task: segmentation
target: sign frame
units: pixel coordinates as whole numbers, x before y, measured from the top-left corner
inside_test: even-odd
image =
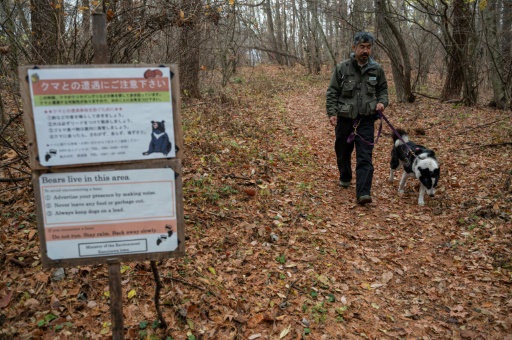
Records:
[[[38,233],[41,245],[41,260],[44,267],[60,267],[84,265],[97,264],[107,264],[113,257],[123,262],[128,261],[163,260],[167,258],[171,258],[180,257],[185,255],[185,244],[183,206],[183,200],[177,198],[182,196],[182,183],[180,179],[182,176],[181,160],[160,160],[158,163],[154,161],[149,164],[126,164],[119,168],[113,169],[112,165],[100,165],[88,168],[87,172],[97,171],[122,170],[147,169],[164,168],[170,168],[176,173],[176,215],[178,242],[178,246],[176,250],[169,252],[136,253],[132,254],[117,254],[109,256],[94,256],[78,258],[56,260],[48,257],[47,252],[48,248],[44,226],[44,221],[40,186],[39,179],[41,175],[48,173],[71,174],[79,172],[83,172],[83,168],[64,169],[60,168],[51,170],[35,171],[32,181],[36,195],[36,202]]]
[[[32,170],[32,181],[35,197],[38,234],[40,241],[41,260],[43,267],[50,268],[97,264],[111,264],[111,262],[160,260],[185,256],[185,243],[182,174],[181,160],[183,156],[183,136],[181,122],[181,105],[178,66],[173,64],[167,65],[142,64],[138,65],[120,64],[97,64],[93,65],[50,65],[40,66],[28,65],[19,67],[20,90],[23,102],[25,130],[29,155],[29,160]],[[29,69],[77,69],[100,68],[137,68],[148,68],[169,67],[171,74],[171,98],[174,135],[174,146],[176,154],[176,158],[164,158],[141,160],[131,160],[112,162],[73,164],[64,164],[52,166],[43,166],[39,160],[38,147],[28,72]],[[81,258],[52,259],[47,256],[48,247],[45,236],[44,220],[39,179],[43,175],[48,173],[71,174],[78,172],[115,171],[146,169],[157,169],[160,168],[171,168],[175,173],[176,224],[178,240],[178,247],[173,251],[123,254],[114,254],[110,256],[93,256]]]
[[[183,159],[183,135],[181,125],[181,105],[178,68],[175,64],[167,65],[143,64],[139,65],[123,64],[106,64],[102,65],[69,65],[19,66],[20,89],[23,102],[24,114],[23,116],[27,141],[27,146],[29,153],[29,160],[32,170],[41,170],[49,168],[66,167],[66,168],[77,167],[92,166],[105,163],[91,163],[47,166],[42,165],[39,159],[45,155],[38,155],[39,150],[36,133],[30,86],[28,79],[28,70],[36,68],[41,69],[81,69],[114,68],[151,68],[168,67],[171,72],[171,97],[174,132],[176,155],[176,159]],[[147,160],[135,160],[119,161],[115,163],[117,164],[138,162],[143,163],[153,160],[149,159]]]

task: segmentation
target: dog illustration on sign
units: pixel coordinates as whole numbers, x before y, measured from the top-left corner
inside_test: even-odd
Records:
[[[173,226],[167,224],[166,226],[165,224],[166,233],[159,236],[156,242],[157,246],[159,246],[162,242],[166,240],[172,236],[174,231],[175,231]]]
[[[165,121],[157,122],[159,121],[151,121],[152,125],[152,129],[151,140],[149,146],[148,151],[144,152],[143,155],[148,155],[154,153],[161,153],[165,156],[170,152],[172,147],[172,143],[170,142],[169,137],[165,131]]]

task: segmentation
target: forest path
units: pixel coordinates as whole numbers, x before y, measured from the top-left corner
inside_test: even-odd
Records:
[[[510,211],[510,198],[506,198],[500,188],[510,176],[510,161],[504,156],[510,152],[510,147],[503,150],[471,148],[460,151],[459,146],[477,145],[498,132],[501,127],[486,126],[486,122],[507,117],[508,113],[497,113],[493,110],[454,107],[420,99],[416,103],[407,105],[394,104],[385,111],[393,125],[410,131],[411,139],[434,149],[440,159],[442,176],[435,198],[427,197],[425,207],[417,206],[419,183],[412,179],[407,180],[406,193],[400,198],[397,191],[401,171],[395,174],[394,183],[388,183],[390,150],[392,146],[390,128],[383,122],[383,135],[374,149],[373,163],[375,168],[372,192],[373,203],[362,207],[355,203],[355,177],[348,189],[339,188],[334,147],[334,128],[330,126],[325,113],[325,94],[330,75],[322,74],[323,80],[285,97],[287,118],[308,141],[314,158],[312,174],[316,192],[323,198],[317,201],[316,210],[327,219],[326,238],[337,250],[335,274],[344,284],[352,313],[359,319],[356,323],[348,323],[354,331],[377,337],[386,335],[391,337],[476,338],[480,337],[501,338],[511,326],[506,310],[512,307],[510,284],[498,278],[496,257],[510,258],[510,252],[506,252],[506,244],[510,245],[510,219],[502,214]],[[497,236],[508,240],[500,245],[488,243],[495,241]],[[426,131],[426,136],[414,136],[415,129]],[[485,175],[491,169],[496,174],[492,178]],[[480,131],[471,127],[484,125]],[[355,168],[355,154],[351,165]]]

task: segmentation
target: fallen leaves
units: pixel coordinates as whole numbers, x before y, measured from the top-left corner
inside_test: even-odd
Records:
[[[464,311],[464,307],[460,305],[458,305],[450,309],[450,316],[455,317],[462,318],[467,317],[465,316],[469,314],[468,313]]]
[[[248,196],[252,196],[251,197],[256,195],[256,190],[253,188],[244,188],[243,190]]]
[[[388,271],[382,274],[382,282],[383,284],[387,284],[393,277],[393,272],[389,271]]]
[[[379,338],[384,336],[396,338],[503,338],[510,333],[511,321],[505,317],[512,307],[510,278],[510,201],[506,197],[512,165],[509,148],[462,151],[453,149],[461,145],[470,146],[484,136],[470,135],[459,139],[454,134],[469,125],[503,113],[481,109],[474,112],[420,99],[413,104],[392,104],[393,121],[426,132],[413,138],[436,149],[446,174],[441,180],[439,194],[433,199],[427,198],[425,207],[417,207],[417,186],[407,186],[403,197],[397,196],[397,180],[393,185],[387,183],[390,141],[383,137],[374,150],[374,176],[373,191],[377,204],[366,210],[354,204],[354,187],[342,191],[337,185],[337,172],[332,145],[335,131],[325,125],[325,114],[319,100],[324,94],[329,75],[310,76],[312,83],[294,69],[254,68],[251,81],[229,89],[236,99],[217,103],[215,97],[207,104],[184,101],[185,144],[189,152],[184,163],[184,180],[187,257],[162,262],[165,287],[162,291],[164,317],[170,320],[173,334],[182,339],[206,338],[217,339],[241,337],[253,340],[267,338],[298,339],[349,334],[354,337]],[[110,336],[108,277],[101,266],[70,268],[49,280],[57,270],[43,270],[39,261],[38,236],[32,214],[34,210],[32,192],[16,190],[3,192],[11,216],[0,215],[3,231],[0,235],[1,282],[0,295],[4,329],[26,329],[27,333],[55,331],[55,321],[74,337],[86,331],[93,337]],[[140,336],[140,321],[146,320],[147,338],[157,334],[163,339],[163,331],[149,327],[156,318],[153,304],[154,282],[143,262],[122,265],[125,324],[133,338]],[[21,327],[13,320],[24,313],[33,313],[41,324]],[[503,128],[493,127],[485,133],[508,136]],[[14,160],[18,156],[1,149],[2,160]],[[63,318],[73,315],[73,326],[65,325]],[[504,121],[504,129],[510,129],[510,123]],[[60,318],[51,320],[50,311]],[[9,259],[28,265],[21,267]]]
[[[4,297],[0,299],[0,308],[4,308],[8,306],[11,300],[13,293],[13,292],[11,289]]]

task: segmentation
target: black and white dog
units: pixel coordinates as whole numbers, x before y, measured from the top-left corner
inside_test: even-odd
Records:
[[[394,172],[401,164],[404,171],[399,186],[399,193],[403,194],[407,178],[412,177],[419,179],[420,183],[420,188],[418,202],[419,205],[424,205],[424,195],[426,193],[433,198],[440,175],[440,167],[433,150],[428,149],[423,146],[414,143],[410,141],[406,131],[397,128],[397,132],[401,135],[403,142],[395,135],[393,135],[394,146],[391,153],[390,170],[390,175],[389,182],[393,181]]]

